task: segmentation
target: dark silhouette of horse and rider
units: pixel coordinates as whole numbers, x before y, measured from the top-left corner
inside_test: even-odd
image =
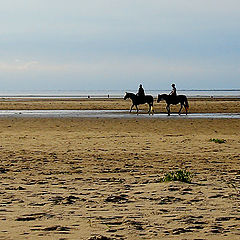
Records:
[[[183,107],[184,106],[186,114],[187,115],[189,107],[188,101],[186,96],[184,95],[177,95],[176,91],[176,87],[175,84],[172,84],[172,90],[170,94],[169,95],[165,94],[158,95],[157,101],[158,103],[162,100],[165,100],[167,105],[166,108],[169,116],[170,114],[170,106],[171,104],[175,105],[180,103],[181,105],[180,109],[178,113],[180,116],[181,111]]]
[[[183,106],[184,106],[186,114],[187,115],[189,107],[188,101],[186,96],[184,95],[177,95],[177,92],[175,84],[172,84],[172,91],[168,94],[159,94],[157,98],[157,100],[158,104],[161,100],[165,100],[167,105],[166,107],[168,115],[170,115],[170,106],[171,104],[176,105],[180,103],[181,105],[180,109],[178,113],[180,116]],[[139,111],[138,106],[138,105],[147,103],[149,106],[149,111],[148,109],[149,116],[152,111],[152,115],[154,113],[153,104],[153,97],[150,95],[145,95],[144,89],[143,88],[141,83],[137,94],[131,93],[126,92],[124,99],[125,100],[129,98],[132,100],[132,105],[130,109],[130,113],[135,105],[137,111],[137,115]]]
[[[135,105],[138,115],[139,110],[138,107],[138,105],[147,103],[149,106],[149,108],[148,113],[150,114],[152,110],[152,114],[154,112],[153,107],[153,102],[154,100],[152,96],[150,95],[145,95],[144,88],[143,90],[142,84],[140,84],[139,89],[137,94],[131,93],[126,92],[125,97],[124,95],[124,100],[128,99],[128,98],[132,100],[132,105],[130,109],[130,113]]]

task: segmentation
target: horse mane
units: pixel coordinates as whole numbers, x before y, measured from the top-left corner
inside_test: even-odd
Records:
[[[170,95],[163,93],[165,94],[158,94],[158,97],[162,97],[163,98],[168,96]]]
[[[126,92],[126,94],[133,95],[137,95],[134,93],[130,92]]]

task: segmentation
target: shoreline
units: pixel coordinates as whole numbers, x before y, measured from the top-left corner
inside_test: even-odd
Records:
[[[185,113],[180,115],[177,113],[173,113],[168,117],[167,113],[159,112],[149,115],[146,111],[142,111],[137,114],[134,112],[130,113],[126,110],[0,110],[0,118],[59,118],[79,118],[81,119],[86,118],[117,119],[175,119],[179,120],[188,119],[240,119],[240,113],[190,113],[186,115]]]
[[[131,101],[115,98],[87,98],[81,99],[71,98],[67,99],[49,98],[44,99],[40,98],[30,98],[26,99],[20,98],[6,98],[4,99],[0,99],[0,109],[3,110],[129,110],[131,105]],[[192,113],[240,113],[240,98],[214,98],[205,98],[197,98],[189,98],[189,103],[190,107],[189,112]],[[154,104],[154,108],[156,112],[164,113],[167,110],[165,109],[166,105],[165,102],[156,103],[156,98]],[[171,112],[178,112],[180,105],[171,105]],[[140,110],[147,111],[148,107],[146,103],[143,105],[139,105]]]

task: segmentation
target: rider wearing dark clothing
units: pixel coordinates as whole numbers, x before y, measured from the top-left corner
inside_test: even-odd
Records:
[[[173,96],[177,96],[175,84],[172,84],[172,90],[169,95]]]
[[[139,89],[137,95],[137,96],[142,97],[146,96],[145,95],[144,88],[143,90],[142,84],[140,84]]]

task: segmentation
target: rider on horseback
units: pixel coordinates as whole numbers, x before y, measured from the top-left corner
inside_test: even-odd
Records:
[[[172,84],[172,90],[169,95],[171,96],[175,96],[176,97],[177,96],[175,84]]]
[[[142,97],[146,96],[145,95],[144,88],[143,90],[142,84],[140,84],[139,89],[137,95],[137,96]]]

